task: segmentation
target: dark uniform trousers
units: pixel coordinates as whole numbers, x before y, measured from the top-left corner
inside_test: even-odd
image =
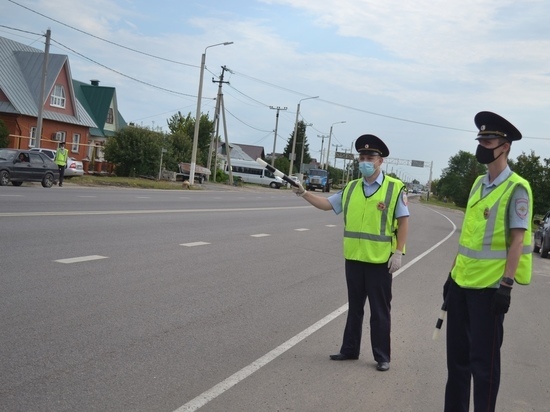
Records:
[[[497,289],[493,288],[477,289],[470,289],[462,288],[451,280],[447,298],[447,359],[448,377],[445,394],[445,412],[467,412],[469,408],[471,385],[471,380],[473,376],[474,402],[474,412],[494,412],[500,381],[500,350],[503,339],[503,325],[504,315],[492,315],[491,310],[491,302]]]
[[[64,178],[65,166],[58,165],[59,175],[59,184],[62,185],[64,180]]]
[[[340,353],[351,356],[359,356],[360,352],[365,303],[368,297],[370,309],[370,330],[372,351],[376,362],[390,362],[390,341],[391,319],[390,315],[392,294],[392,281],[393,277],[388,270],[387,263],[375,264],[350,260],[346,260],[345,267],[349,306],[347,320],[344,332],[343,341]]]

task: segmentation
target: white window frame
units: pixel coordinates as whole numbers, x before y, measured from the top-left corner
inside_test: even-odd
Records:
[[[61,84],[56,84],[53,89],[50,100],[50,105],[54,107],[65,108],[66,98],[64,88]]]
[[[79,151],[80,142],[81,136],[79,133],[74,133],[72,139],[71,153],[78,153]]]
[[[29,147],[35,147],[36,145],[36,135],[37,127],[31,127],[30,130],[30,134]]]
[[[110,107],[108,111],[107,117],[106,119],[106,123],[110,124],[114,124],[114,112],[113,108]]]

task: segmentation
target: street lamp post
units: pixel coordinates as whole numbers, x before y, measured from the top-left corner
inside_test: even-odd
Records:
[[[205,65],[206,57],[206,53],[207,49],[213,47],[222,45],[224,46],[229,45],[234,43],[232,42],[225,42],[221,43],[215,44],[206,47],[204,52],[201,57],[200,76],[197,101],[197,106],[194,132],[192,152],[192,156],[191,160],[189,181],[190,185],[194,185],[194,181],[196,162],[198,141],[199,131],[201,112],[201,105],[203,82]]]
[[[304,125],[305,126],[304,133],[304,137],[302,141],[302,145],[300,161],[299,173],[302,175],[303,175],[303,168],[304,160],[303,162],[304,154],[305,141],[306,135],[306,131],[308,126],[313,126],[312,122]],[[300,180],[303,180],[303,178],[304,177],[300,176]]]
[[[330,130],[328,143],[327,150],[326,161],[325,166],[326,164],[326,170],[328,170],[329,164],[329,156],[331,143],[331,139],[333,127],[333,125],[342,123],[346,123],[346,121],[340,121],[332,124]]]
[[[293,167],[295,154],[296,142],[297,134],[298,122],[298,118],[300,109],[300,105],[303,100],[314,99],[318,98],[320,96],[313,96],[315,97],[310,97],[301,99],[298,104],[297,108],[293,138],[292,151],[291,155],[289,171],[288,175],[292,175],[293,173]]]
[[[320,154],[320,168],[323,169],[324,169],[323,158],[324,158],[323,153],[324,143],[324,139],[328,137],[329,136],[323,135],[318,135],[316,136],[322,139],[322,142]]]

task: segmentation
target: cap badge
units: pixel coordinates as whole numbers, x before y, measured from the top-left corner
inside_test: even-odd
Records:
[[[364,148],[367,149],[369,148],[369,144],[365,144]]]
[[[480,129],[480,131],[484,131],[486,128],[485,124],[484,126],[483,124]]]

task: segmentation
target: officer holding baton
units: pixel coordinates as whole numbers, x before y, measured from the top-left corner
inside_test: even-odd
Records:
[[[392,274],[400,268],[407,235],[409,213],[404,185],[401,181],[386,175],[382,171],[383,159],[389,155],[389,149],[381,139],[371,134],[365,134],[356,139],[355,147],[359,155],[359,168],[363,177],[349,182],[343,190],[327,198],[304,190],[300,183],[291,190],[317,208],[323,210],[332,210],[337,214],[343,213],[344,221],[344,232],[343,247],[349,308],[341,349],[338,354],[330,355],[330,360],[341,361],[358,359],[360,352],[364,311],[364,306],[368,298],[370,310],[370,337],[372,351],[377,371],[386,371],[390,369],[391,354],[390,346],[392,283]]]

